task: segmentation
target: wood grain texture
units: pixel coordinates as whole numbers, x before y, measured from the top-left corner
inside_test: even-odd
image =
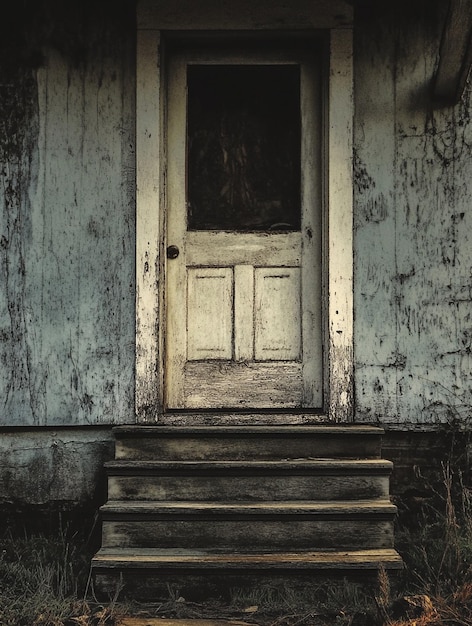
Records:
[[[249,552],[284,550],[288,544],[295,550],[361,549],[367,545],[372,548],[393,548],[393,527],[392,522],[380,520],[334,520],[292,519],[289,524],[283,520],[247,520],[235,521],[207,519],[200,521],[191,520],[182,518],[165,521],[103,521],[103,547],[110,548],[155,547],[157,537],[160,548],[173,548],[177,540],[180,547],[188,549],[195,548],[204,549],[211,545],[213,549],[234,551],[244,545]]]
[[[246,0],[236,3],[227,0],[220,2],[209,0],[196,6],[194,2],[187,0],[175,0],[171,3],[158,3],[153,0],[140,0],[138,4],[138,29],[210,29],[223,30],[229,27],[239,29],[310,28],[331,28],[352,25],[353,10],[349,3],[342,0],[297,0],[288,4],[266,0],[255,3],[250,0]]]
[[[322,407],[321,275],[321,177],[319,60],[309,62],[292,49],[282,61],[300,64],[303,116],[301,213],[303,235],[299,232],[272,233],[191,231],[187,223],[186,173],[187,111],[186,102],[187,66],[200,60],[200,52],[182,50],[172,55],[169,62],[167,142],[168,162],[167,242],[179,247],[180,253],[177,258],[168,260],[166,278],[166,409],[269,408]],[[262,64],[279,63],[280,52],[274,54],[270,48],[254,54],[220,49],[209,62]]]
[[[169,550],[161,549],[151,550],[129,549],[118,552],[103,548],[93,560],[98,567],[115,567],[120,566],[132,568],[138,564],[145,567],[180,567],[200,567],[202,563],[210,567],[219,568],[230,567],[237,568],[243,565],[248,568],[253,567],[284,568],[288,566],[310,569],[320,567],[333,568],[347,566],[361,567],[378,569],[378,562],[384,560],[401,567],[401,561],[396,551],[388,549],[382,549],[323,552],[308,551],[304,552],[294,552],[247,554],[222,554],[193,550]]]
[[[434,77],[434,95],[437,100],[450,104],[455,104],[462,95],[470,70],[472,59],[472,5],[470,0],[450,0],[449,5],[449,10],[442,36],[440,48],[439,61]]]
[[[287,267],[279,268],[272,268],[255,268],[255,318],[254,322],[255,338],[255,359],[259,361],[295,361],[300,360],[302,351],[301,323],[301,292],[300,269]]]
[[[348,30],[332,30],[330,34],[330,73],[328,103],[329,110],[327,122],[329,126],[327,142],[329,158],[326,165],[328,226],[327,274],[328,290],[328,305],[327,309],[329,333],[327,357],[329,372],[326,392],[328,396],[329,417],[337,421],[348,421],[353,419],[353,232],[353,151],[353,124],[354,104],[353,81],[353,49],[352,32]]]
[[[234,305],[234,317],[235,321],[234,328],[234,359],[237,361],[249,361],[253,360],[255,355],[254,350],[254,267],[251,265],[236,265],[234,268],[235,290]]]
[[[292,417],[283,412],[270,415],[264,425],[253,425],[260,416],[256,414],[226,413],[217,412],[206,422],[204,413],[191,413],[185,414],[165,414],[169,421],[155,426],[129,426],[115,427],[116,447],[116,459],[152,460],[157,457],[163,460],[242,460],[248,458],[252,460],[271,459],[275,460],[322,457],[339,458],[379,458],[383,430],[377,427],[352,425],[344,426],[291,424],[286,421]],[[236,420],[246,420],[243,425],[235,426]],[[313,416],[301,414],[302,418],[308,419]]]
[[[29,70],[29,91],[21,93],[21,84],[10,85],[11,93],[18,95],[17,106],[31,111],[30,120],[23,120],[20,134],[9,134],[21,142],[17,147],[21,155],[2,153],[0,207],[2,268],[5,287],[0,294],[0,361],[1,425],[73,425],[126,421],[133,409],[134,271],[129,262],[134,250],[134,90],[133,39],[112,18],[103,32],[100,20],[88,30],[81,63],[51,46],[44,46],[44,62],[35,70]],[[74,24],[72,36],[81,25]]]
[[[189,268],[187,275],[187,294],[180,294],[184,299],[183,306],[187,305],[187,359],[191,361],[206,359],[231,359],[233,355],[233,272],[231,268],[218,268]]]
[[[269,402],[273,409],[302,407],[302,368],[300,362],[237,362],[233,361],[211,362],[194,362],[188,361],[184,369],[184,385],[186,392],[186,407],[190,409],[197,409],[203,406],[214,409],[229,408],[266,408]]]
[[[136,351],[135,412],[138,419],[144,421],[154,418],[162,404],[163,369],[160,365],[163,340],[159,332],[161,308],[158,288],[162,267],[159,243],[162,231],[159,210],[163,192],[159,170],[163,148],[160,133],[160,74],[157,70],[160,38],[158,33],[151,34],[139,31],[137,37],[136,99],[136,188]]]
[[[156,212],[164,192],[157,170],[161,156],[157,32],[140,30],[138,41],[138,115],[133,108],[135,91],[133,25],[119,32],[110,22],[103,32],[90,26],[87,58],[83,64],[49,46],[44,49],[45,63],[1,93],[16,93],[15,105],[26,112],[20,135],[3,123],[3,133],[16,151],[12,158],[2,152],[1,185],[1,266],[3,285],[0,301],[0,391],[4,402],[1,425],[83,424],[133,420],[134,354],[136,348],[136,384],[139,416],[154,420],[162,407],[162,344],[160,299],[162,224]],[[436,425],[458,417],[465,420],[472,402],[470,386],[472,326],[470,308],[471,229],[470,198],[472,128],[469,90],[455,107],[434,108],[431,103],[431,78],[435,70],[445,16],[443,3],[434,1],[396,12],[392,7],[358,7],[355,37],[354,281],[355,343],[344,343],[344,326],[333,324],[323,351],[342,367],[331,369],[331,397],[341,399],[339,416],[351,411],[352,372],[347,366],[355,355],[356,420]],[[340,203],[349,202],[350,162],[336,156],[337,142],[351,129],[345,117],[328,155],[333,173],[328,191],[343,189]],[[134,119],[139,137],[137,273],[138,340],[135,344]],[[335,283],[328,283],[332,320],[340,319],[350,307],[344,295],[352,288],[349,272],[338,270],[339,284],[350,286],[340,294]],[[330,230],[342,255],[331,252],[333,263],[348,257],[343,246],[350,239],[343,212],[330,214]],[[333,65],[332,84],[350,85],[350,76]],[[342,106],[334,105],[333,115],[344,115],[351,105],[342,87]]]
[[[208,462],[192,463],[114,462],[107,464],[108,484],[108,497],[113,500],[157,500],[161,501],[190,500],[215,500],[252,501],[265,500],[269,493],[272,500],[336,500],[388,498],[389,476],[392,469],[388,462],[372,461],[333,462],[329,464],[313,460],[309,461],[260,462],[224,462],[214,463]]]
[[[443,22],[442,5],[434,2],[424,11],[412,7],[402,15],[379,11],[361,17],[356,46],[358,52],[356,82],[357,87],[356,152],[359,158],[357,165],[356,205],[359,209],[356,234],[356,393],[358,419],[380,420],[394,424],[441,424],[454,418],[463,419],[471,403],[470,380],[471,366],[469,349],[472,332],[470,310],[470,215],[467,207],[472,170],[467,147],[471,142],[470,93],[456,107],[432,109],[430,83],[434,70]],[[378,39],[372,41],[365,32],[378,32]]]

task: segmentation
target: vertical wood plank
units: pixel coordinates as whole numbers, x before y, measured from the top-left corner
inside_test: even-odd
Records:
[[[323,323],[327,315],[322,298],[322,277],[325,270],[322,263],[323,188],[321,148],[322,144],[321,130],[322,126],[321,69],[319,63],[304,63],[301,67],[300,85],[301,113],[301,193],[302,228],[301,236],[302,246],[301,275],[302,333],[303,366],[302,370],[303,382],[302,401],[304,407],[323,407],[323,335],[327,330]]]
[[[89,26],[84,32],[81,11],[70,34],[87,33],[79,60],[43,42],[44,63],[36,70],[24,71],[20,62],[6,93],[21,106],[1,126],[11,137],[3,144],[0,180],[6,191],[0,206],[2,226],[2,262],[5,286],[0,295],[1,363],[0,392],[5,402],[1,425],[85,425],[128,421],[134,413],[134,263],[130,262],[134,248],[134,99],[133,34],[112,19]],[[47,18],[57,28],[65,26],[58,13]],[[9,158],[12,148],[21,146],[12,163]],[[8,327],[2,314],[5,309],[10,312]],[[20,59],[11,58],[12,68]],[[13,349],[13,359],[6,353]]]
[[[136,409],[138,420],[145,421],[154,418],[161,404],[162,373],[159,368],[159,299],[160,261],[159,254],[160,230],[160,169],[161,165],[160,116],[159,31],[137,31],[137,98],[136,102],[137,180],[136,271]]]
[[[470,371],[461,374],[459,366],[458,310],[454,285],[463,281],[470,283],[470,257],[463,268],[456,262],[458,233],[463,227],[461,223],[457,173],[461,160],[460,155],[469,153],[469,148],[462,145],[463,122],[449,109],[430,110],[430,81],[434,70],[438,43],[440,39],[440,22],[431,14],[415,15],[415,21],[407,14],[397,16],[395,120],[397,136],[395,169],[396,191],[396,274],[397,358],[393,364],[396,374],[396,405],[387,417],[391,421],[402,421],[407,414],[413,422],[444,420],[454,413],[450,406],[457,403],[456,391],[470,386]]]
[[[234,352],[236,361],[248,361],[254,359],[254,267],[251,265],[236,265],[234,268]]]
[[[397,320],[395,308],[397,282],[396,277],[396,241],[395,176],[394,165],[396,158],[395,115],[394,52],[395,48],[394,7],[387,9],[379,6],[373,12],[372,7],[359,10],[359,27],[355,32],[356,61],[355,66],[356,101],[354,138],[355,144],[354,178],[355,236],[354,242],[355,262],[354,308],[357,312],[355,326],[355,364],[356,414],[363,420],[382,413],[380,395],[385,399],[385,411],[396,412],[396,377],[391,367],[397,361]]]
[[[172,219],[167,219],[167,244],[177,246],[180,252],[176,259],[169,259],[166,265],[166,307],[165,330],[165,350],[166,360],[165,383],[166,405],[175,408],[185,408],[184,368],[187,357],[187,307],[184,301],[187,295],[186,204],[186,187],[185,183],[186,169],[186,76],[184,60],[174,57],[170,62],[167,92],[168,117],[166,142],[167,158],[167,182],[169,190],[165,206]]]
[[[330,66],[328,108],[328,165],[327,169],[328,217],[329,240],[328,249],[329,379],[329,417],[337,421],[347,421],[352,419],[353,413],[353,167],[352,143],[353,121],[353,56],[352,33],[350,29],[333,29],[330,38]]]

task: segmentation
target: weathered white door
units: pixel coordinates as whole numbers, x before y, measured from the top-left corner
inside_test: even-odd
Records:
[[[243,54],[174,54],[168,66],[167,132],[167,186],[166,347],[165,389],[167,409],[248,409],[321,408],[322,403],[321,196],[321,159],[319,74],[315,58],[256,52]]]

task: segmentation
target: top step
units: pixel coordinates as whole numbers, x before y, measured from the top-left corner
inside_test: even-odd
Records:
[[[274,460],[312,458],[380,458],[383,429],[374,426],[352,425],[332,425],[240,426],[130,426],[117,426],[113,430],[116,441],[116,459],[149,460]]]

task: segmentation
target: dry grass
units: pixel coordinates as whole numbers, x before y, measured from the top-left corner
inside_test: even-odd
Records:
[[[127,614],[142,618],[213,619],[235,620],[273,626],[472,626],[472,503],[468,480],[463,468],[452,458],[444,462],[440,474],[434,479],[424,480],[420,498],[416,495],[398,502],[400,511],[396,532],[398,548],[406,563],[404,576],[393,589],[385,570],[380,569],[377,584],[369,587],[347,582],[316,584],[308,588],[232,590],[232,602],[195,603],[187,602],[174,590],[169,590],[169,597],[152,607],[126,606],[118,602],[119,588],[115,597],[102,605],[94,597],[89,578],[90,558],[94,551],[84,536],[64,530],[60,523],[55,534],[27,533],[20,536],[9,531],[0,536],[0,626],[114,626]]]
[[[70,533],[61,523],[60,519],[53,533],[36,532],[19,534],[8,528],[0,538],[0,626],[111,626],[119,612],[113,602],[103,607],[87,594],[90,566],[90,549],[87,545],[87,538],[78,533]]]

